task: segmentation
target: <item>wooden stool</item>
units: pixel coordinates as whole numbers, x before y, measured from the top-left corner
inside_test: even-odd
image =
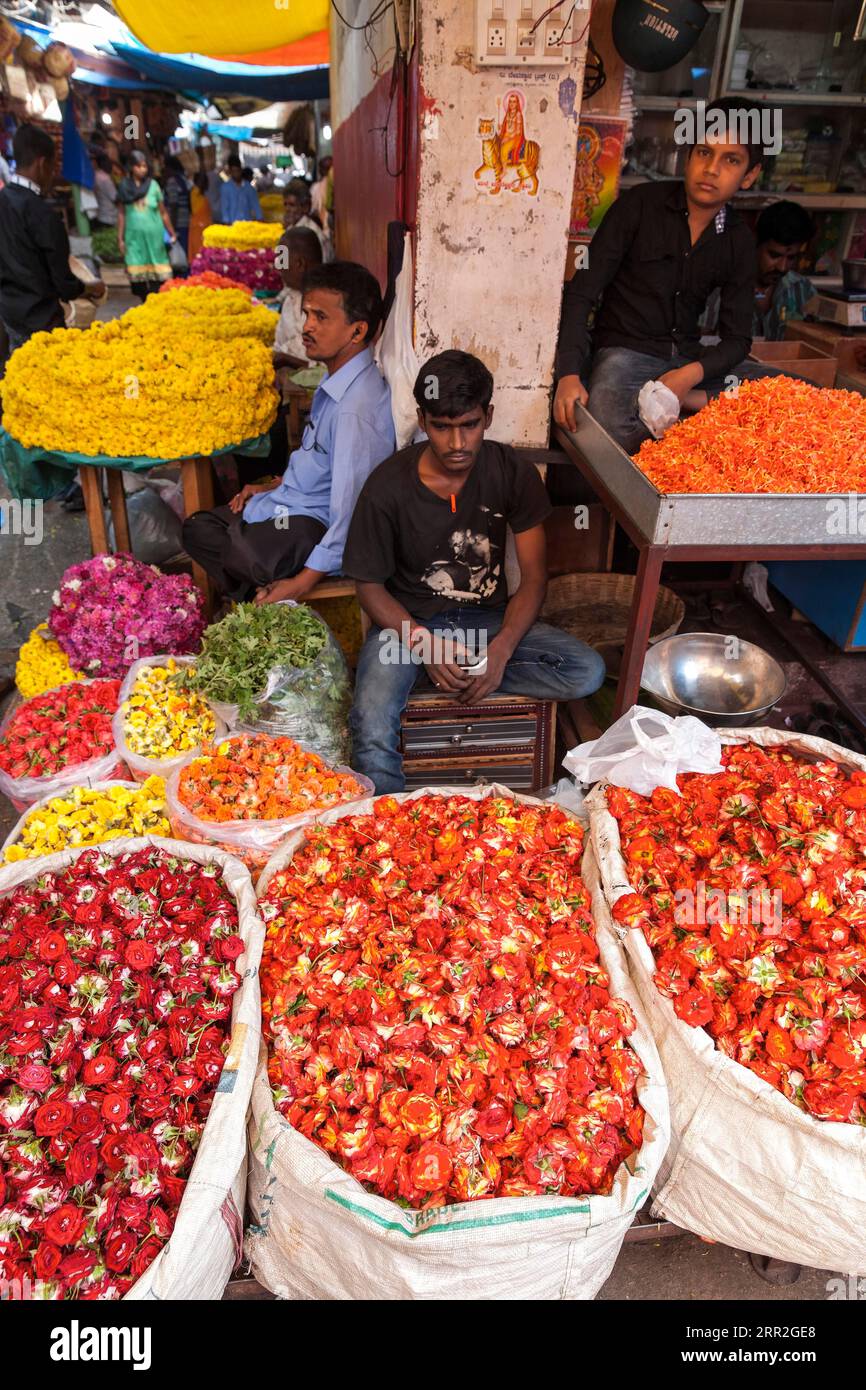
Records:
[[[537,792],[552,782],[555,763],[555,703],[519,696],[493,695],[472,707],[455,702],[449,696],[423,690],[411,696],[403,716],[401,741],[407,790],[429,785],[474,786],[497,782],[526,794]]]

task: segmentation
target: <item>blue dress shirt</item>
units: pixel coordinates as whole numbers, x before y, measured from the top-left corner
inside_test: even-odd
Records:
[[[276,516],[304,515],[320,520],[328,529],[307,559],[306,566],[323,573],[339,573],[349,525],[360,490],[373,469],[396,450],[389,388],[374,361],[371,348],[366,348],[331,376],[327,375],[316,389],[301,446],[292,453],[281,483],[273,490],[253,496],[244,508],[243,520],[250,523],[272,520]]]
[[[220,207],[221,211],[221,221],[227,225],[239,220],[262,220],[262,214],[258,196],[251,184],[243,181],[239,184],[230,178],[222,186]]]

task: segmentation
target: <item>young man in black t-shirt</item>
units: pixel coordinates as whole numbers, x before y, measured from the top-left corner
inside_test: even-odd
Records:
[[[604,662],[595,651],[560,630],[535,622],[547,589],[544,521],[551,509],[539,472],[510,447],[483,438],[493,419],[493,378],[483,363],[469,354],[451,350],[433,357],[422,369],[414,386],[420,423],[428,439],[398,452],[375,468],[362,489],[351,522],[343,559],[344,572],[357,581],[359,601],[374,623],[360,655],[352,713],[353,767],[373,780],[378,794],[404,789],[400,740],[400,718],[416,683],[430,684],[464,704],[474,704],[496,692],[552,700],[580,698],[597,690],[605,676]],[[506,532],[513,531],[520,574],[520,585],[509,598],[505,574]]]

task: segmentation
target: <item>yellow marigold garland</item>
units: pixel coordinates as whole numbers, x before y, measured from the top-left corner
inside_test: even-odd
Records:
[[[238,337],[256,338],[269,345],[273,345],[278,319],[277,314],[251,301],[249,293],[241,290],[223,290],[217,295],[207,287],[191,286],[166,295],[150,295],[143,304],[128,311],[122,317],[127,326],[146,333],[177,334],[185,338],[191,333],[214,339],[228,339]]]
[[[203,240],[204,247],[211,247],[238,250],[267,249],[275,246],[281,237],[283,229],[279,223],[260,221],[238,221],[229,225],[213,224],[204,229]]]

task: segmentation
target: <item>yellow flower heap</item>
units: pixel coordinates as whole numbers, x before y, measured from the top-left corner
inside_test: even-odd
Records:
[[[229,225],[219,224],[212,224],[203,230],[203,245],[207,247],[236,250],[270,249],[276,245],[283,233],[282,223],[251,221],[238,221]]]
[[[83,679],[83,675],[73,670],[66,655],[55,640],[50,635],[47,624],[43,623],[31,631],[30,635],[19,651],[15,674],[17,688],[24,699],[29,699],[57,686]]]
[[[112,321],[80,330],[61,329],[35,335],[11,356],[1,388],[5,429],[22,445],[90,455],[173,459],[211,452],[265,433],[276,418],[277,400],[270,342],[274,329],[258,316],[277,322],[267,310],[252,307],[241,291],[214,293],[195,287],[168,295],[152,296],[141,306]]]
[[[163,779],[153,776],[134,789],[116,784],[102,788],[73,787],[68,793],[54,798],[35,808],[26,816],[17,840],[5,850],[5,862],[13,863],[65,849],[94,845],[123,836],[155,835],[170,836],[171,830],[166,811]]]
[[[167,295],[150,295],[142,305],[128,311],[123,317],[131,325],[146,333],[172,333],[185,337],[192,333],[214,339],[255,338],[269,345],[273,344],[279,316],[262,306],[253,304],[247,291],[225,289],[216,294],[208,287],[192,286],[179,289]]]

